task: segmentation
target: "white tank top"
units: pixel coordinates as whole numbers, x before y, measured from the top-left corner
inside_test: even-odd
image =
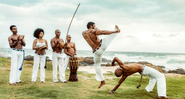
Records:
[[[35,47],[41,47],[45,45],[46,45],[44,40],[43,39],[43,43],[40,43],[38,39],[37,38],[37,42]]]

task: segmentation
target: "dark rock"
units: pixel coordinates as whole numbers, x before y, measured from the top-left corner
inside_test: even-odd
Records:
[[[93,61],[94,57],[88,57],[82,58],[84,57],[79,57],[79,65],[81,66],[85,66],[83,65],[88,66],[90,66],[94,64],[94,59]],[[107,60],[106,58],[102,58],[102,62],[111,62],[111,60]],[[110,66],[110,64],[101,64],[101,66]]]
[[[168,73],[172,73],[181,74],[185,74],[185,70],[181,68],[179,69],[173,70],[169,70]]]
[[[33,61],[34,57],[30,55],[28,55],[23,59],[29,61]]]
[[[102,62],[110,62],[112,61],[105,58],[102,58]]]
[[[165,66],[159,66],[157,67],[165,68]]]
[[[9,60],[11,60],[11,57],[6,58]]]
[[[79,63],[79,66],[88,66],[82,63]]]
[[[111,66],[111,64],[109,63],[107,63],[106,66]]]
[[[93,57],[86,57],[84,58],[88,58],[92,60],[95,58]]]
[[[46,58],[47,61],[52,61],[47,55]]]
[[[85,58],[81,57],[77,58],[79,59],[79,65],[81,66],[85,66],[83,65],[88,66],[95,64],[93,63],[95,62],[91,59],[86,57]]]
[[[106,64],[101,64],[101,66],[106,66]]]
[[[112,61],[105,58],[102,58],[102,62],[110,62]],[[87,58],[94,60],[94,57],[84,57]]]

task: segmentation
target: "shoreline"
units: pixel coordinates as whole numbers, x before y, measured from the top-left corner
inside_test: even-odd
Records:
[[[78,71],[85,72],[87,72],[91,74],[96,74],[96,72],[94,66],[80,66],[78,69]],[[114,73],[114,72],[116,69],[117,68],[120,66],[114,66],[110,67],[102,66],[101,69],[103,74],[108,73]],[[185,76],[183,74],[169,73],[161,73],[165,75],[165,77],[180,77]],[[141,74],[138,73],[133,73],[139,75]]]
[[[152,63],[145,61],[141,61],[137,62],[122,62],[125,64],[136,63],[141,64],[154,68],[163,73],[168,73],[181,74],[185,74],[185,70],[181,68],[174,69],[170,69],[167,71],[165,66],[155,65],[152,64]],[[82,67],[82,71],[87,71],[90,68],[85,68],[83,69],[83,67],[89,67],[93,68],[94,63],[93,58],[95,57],[78,57],[79,61],[79,66]],[[116,69],[115,66],[111,66],[111,60],[104,58],[102,58],[102,60],[101,67],[105,69],[106,70],[102,72],[115,72],[110,69],[113,69],[115,70]],[[27,55],[24,60],[27,61],[33,61],[33,58],[35,58],[31,55]],[[47,62],[52,62],[52,60],[47,56],[46,55]],[[10,57],[3,56],[1,53],[0,57],[4,57],[10,59],[12,58]],[[30,64],[26,64],[23,66],[30,66]],[[85,69],[87,69],[87,70],[83,70]],[[91,70],[90,74],[92,72]]]

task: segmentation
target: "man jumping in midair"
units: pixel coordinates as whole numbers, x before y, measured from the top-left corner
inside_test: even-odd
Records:
[[[106,82],[104,80],[103,74],[101,70],[101,65],[102,55],[104,51],[105,51],[108,46],[120,31],[120,30],[116,24],[115,28],[116,30],[114,31],[100,30],[96,28],[95,27],[95,23],[93,22],[88,22],[87,27],[88,30],[83,31],[83,33],[82,34],[87,43],[89,44],[93,51],[94,55],[94,65],[96,72],[96,79],[97,81],[101,81],[100,86],[97,88],[101,88],[105,83],[106,85]],[[109,35],[104,38],[104,39],[101,40],[97,37],[100,35]]]

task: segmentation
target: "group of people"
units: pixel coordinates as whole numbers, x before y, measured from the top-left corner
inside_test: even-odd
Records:
[[[51,46],[53,50],[52,56],[53,76],[53,81],[56,83],[58,83],[57,74],[57,68],[59,65],[59,78],[61,82],[67,83],[66,79],[65,78],[65,72],[67,68],[69,59],[69,57],[72,57],[76,55],[76,50],[75,43],[71,42],[71,36],[69,35],[67,35],[67,41],[64,45],[64,43],[63,39],[60,38],[60,30],[56,29],[58,30],[55,30],[55,37],[51,39]],[[24,35],[18,35],[17,32],[17,28],[15,25],[11,25],[10,28],[13,34],[8,38],[9,44],[12,49],[11,63],[10,80],[9,80],[11,85],[16,85],[16,83],[22,83],[24,82],[20,80],[20,78],[23,66],[24,56],[25,58],[25,53],[23,49],[23,46],[26,46],[26,44],[24,40]],[[43,39],[44,34],[44,30],[40,28],[39,28],[35,30],[33,35],[36,38],[33,42],[33,44],[32,49],[35,50],[34,57],[34,62],[32,74],[32,82],[35,83],[37,79],[37,75],[39,67],[39,63],[40,65],[40,81],[43,83],[45,83],[45,78],[46,58],[46,50],[48,49],[48,45],[47,40]],[[65,59],[65,64],[64,61],[64,57]],[[64,49],[64,54],[63,52]],[[64,56],[67,55],[66,57]]]
[[[103,53],[116,36],[120,33],[120,29],[116,24],[115,26],[115,30],[113,31],[101,30],[97,28],[96,27],[94,22],[88,22],[87,25],[87,30],[83,31],[82,35],[91,48],[94,55],[94,65],[96,72],[96,81],[100,81],[100,85],[97,87],[100,88],[106,84],[101,68],[102,55]],[[155,84],[157,80],[157,86],[158,98],[168,98],[166,95],[166,82],[165,77],[163,74],[156,70],[147,66],[139,64],[123,64],[119,58],[115,57],[112,62],[112,66],[114,66],[116,61],[120,67],[115,70],[115,75],[118,77],[122,76],[120,80],[116,86],[109,92],[109,94],[113,94],[116,90],[127,77],[134,73],[138,72],[142,75],[146,75],[150,77],[149,85],[145,88],[147,92],[151,92],[153,89],[155,85]],[[70,43],[71,37],[69,34],[67,37],[67,42],[64,46],[64,47],[65,48],[61,47],[64,41],[60,38],[60,32],[61,31],[57,30],[55,32],[56,36],[51,41],[51,46],[53,50],[52,60],[53,70],[53,81],[57,83],[58,82],[57,75],[57,63],[59,63],[59,69],[60,81],[64,82],[65,83],[67,82],[65,78],[65,71],[67,67],[69,59],[69,57],[72,57],[76,55],[76,50],[75,43],[71,42]],[[18,35],[16,26],[11,26],[10,29],[12,31],[13,35],[9,37],[9,44],[12,49],[11,67],[10,78],[10,84],[14,85],[17,83],[23,83],[20,79],[21,72],[24,58],[24,50],[22,50],[22,46],[25,46],[24,36]],[[39,64],[40,63],[41,74],[40,76],[41,82],[44,82],[45,74],[45,68],[44,70],[45,62],[45,50],[48,49],[47,41],[43,39],[44,31],[45,30],[40,29],[36,29],[34,33],[34,37],[38,38],[34,40],[33,45],[33,50],[35,50],[33,71],[32,78],[32,82],[36,81]],[[64,54],[62,54],[62,49],[64,49],[64,51],[67,56],[65,59],[65,63],[63,63]],[[106,37],[100,40],[98,37],[100,35],[107,35]]]

